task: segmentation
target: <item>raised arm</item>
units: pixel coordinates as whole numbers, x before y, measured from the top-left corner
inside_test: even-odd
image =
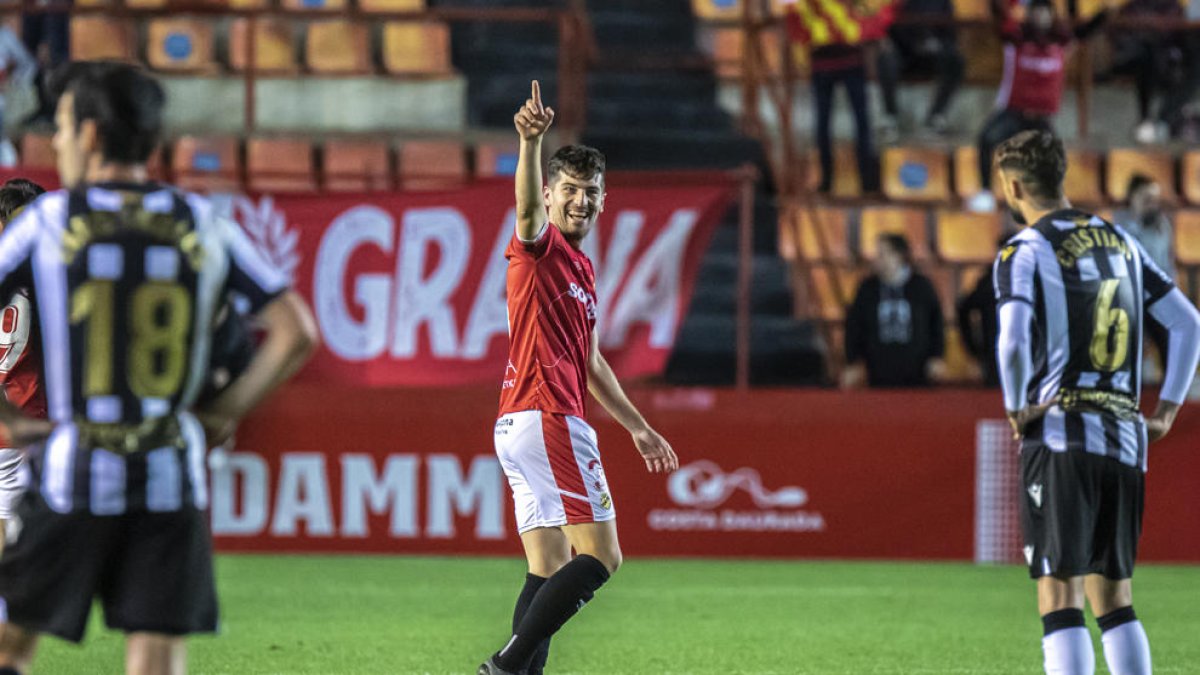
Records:
[[[593,334],[592,347],[588,365],[588,384],[590,393],[631,435],[638,451],[642,456],[649,471],[653,473],[668,473],[677,469],[679,465],[677,456],[668,442],[650,426],[626,395],[610,366],[599,351],[597,338]]]
[[[542,104],[539,82],[535,80],[532,84],[531,96],[514,116],[514,124],[520,137],[520,148],[515,180],[516,198],[516,230],[518,238],[526,242],[532,242],[537,238],[546,222],[546,212],[544,204],[541,159],[543,137],[553,123],[555,112]]]

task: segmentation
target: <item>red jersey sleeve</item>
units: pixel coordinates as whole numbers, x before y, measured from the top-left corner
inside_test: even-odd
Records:
[[[515,231],[507,251],[507,258],[522,258],[536,260],[544,256],[552,245],[555,235],[562,237],[556,228],[548,222],[543,225],[543,229],[533,241],[529,242],[523,241]]]

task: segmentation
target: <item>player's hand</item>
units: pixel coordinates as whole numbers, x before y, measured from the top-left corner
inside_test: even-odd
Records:
[[[522,140],[534,140],[539,138],[547,132],[553,123],[555,116],[553,109],[543,105],[538,81],[534,80],[532,84],[532,92],[531,96],[514,116],[514,124]]]
[[[47,439],[53,430],[53,424],[47,420],[37,419],[24,416],[18,416],[7,423],[7,428],[10,441],[14,447],[25,448],[43,441]]]
[[[670,445],[665,438],[652,429],[648,427],[647,428],[633,433],[632,435],[636,448],[645,461],[647,469],[652,473],[669,473],[678,469],[679,465],[678,458]]]
[[[842,389],[857,389],[863,387],[867,379],[867,374],[865,366],[860,363],[847,365],[843,370],[839,380],[839,384]]]
[[[1044,417],[1048,410],[1059,403],[1056,399],[1046,403],[1028,406],[1018,411],[1008,411],[1008,419],[1013,430],[1013,440],[1020,440],[1023,438],[1025,429],[1029,424]]]
[[[1145,420],[1147,430],[1148,440],[1152,442],[1158,441],[1167,435],[1171,429],[1180,407],[1179,405],[1163,401],[1160,401],[1154,415]]]
[[[238,420],[227,416],[212,413],[196,412],[195,416],[201,424],[204,430],[208,447],[213,448],[224,445],[233,435],[237,428]]]
[[[949,380],[949,368],[944,359],[936,358],[927,362],[926,369],[926,374],[931,383],[940,384]]]

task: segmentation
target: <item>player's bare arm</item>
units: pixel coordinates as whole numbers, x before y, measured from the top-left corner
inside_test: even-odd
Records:
[[[43,440],[48,437],[53,428],[52,423],[48,421],[29,417],[0,394],[0,422],[7,430],[10,441],[14,447],[23,448]]]
[[[209,433],[209,445],[217,445],[225,441],[233,432],[238,421],[256,406],[268,395],[289,378],[307,361],[319,342],[315,320],[305,302],[294,291],[287,291],[264,307],[257,316],[266,330],[266,338],[243,374],[236,380],[210,405],[196,413]]]
[[[514,116],[514,124],[520,137],[520,149],[515,181],[516,191],[516,225],[518,237],[524,241],[531,241],[536,238],[546,220],[546,213],[543,194],[543,180],[541,163],[542,139],[553,123],[555,114],[552,108],[546,107],[542,102],[539,83],[533,80],[531,96]]]
[[[588,384],[590,393],[632,436],[636,447],[646,463],[647,469],[653,473],[668,473],[677,469],[679,465],[677,456],[668,441],[652,428],[628,398],[611,368],[598,349],[598,341],[594,335],[588,365]]]

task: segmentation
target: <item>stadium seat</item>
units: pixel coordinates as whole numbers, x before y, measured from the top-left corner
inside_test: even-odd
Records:
[[[832,188],[832,195],[839,198],[857,198],[862,196],[861,185],[854,148],[853,144],[835,144],[834,149],[834,172]],[[807,159],[808,164],[807,187],[811,190],[817,190],[821,177],[819,157],[817,151],[813,148]]]
[[[465,148],[458,141],[408,141],[401,146],[398,159],[398,171],[402,189],[421,190],[436,190],[458,186],[465,182],[468,176]]]
[[[347,0],[281,0],[280,5],[283,9],[290,11],[323,11],[342,10],[346,9],[348,4]]]
[[[397,75],[414,75],[437,76],[452,73],[449,27],[445,24],[433,22],[403,22],[397,21],[384,24],[382,42],[382,57],[384,69],[387,73]]]
[[[849,244],[849,222],[847,210],[836,207],[816,207],[812,209],[796,209],[796,221],[793,225],[793,231],[799,231],[795,238],[800,259],[807,261],[827,261],[848,264],[852,261]]]
[[[989,0],[953,0],[954,18],[961,21],[966,20],[991,20],[992,16]]]
[[[809,271],[811,282],[811,300],[815,302],[820,320],[831,321],[842,321],[845,317],[846,309],[853,301],[859,281],[859,277],[854,268],[813,265]]]
[[[1175,200],[1175,169],[1173,156],[1166,152],[1138,149],[1120,148],[1109,151],[1106,190],[1110,199],[1120,202],[1125,200],[1129,181],[1133,175],[1142,174],[1154,179],[1161,185],[1164,201],[1171,202]]]
[[[291,74],[297,71],[293,34],[292,22],[285,20],[260,18],[255,21],[255,65],[257,73],[268,74]],[[246,40],[249,35],[249,19],[237,18],[231,25],[229,35],[229,62],[232,69],[239,72],[245,70],[248,64],[248,56]]]
[[[27,133],[21,138],[19,155],[21,166],[32,169],[57,169],[56,154],[52,146],[52,136],[39,134]]]
[[[177,141],[174,148],[172,166],[176,184],[183,189],[217,192],[231,192],[239,190],[241,186],[241,177],[238,141],[235,137],[208,137],[184,136]]]
[[[70,23],[70,50],[72,60],[109,60],[132,61],[135,57],[136,36],[132,22],[124,19],[111,18],[98,14],[72,16]]]
[[[953,156],[954,192],[959,198],[965,200],[975,195],[980,189],[977,148],[973,145],[956,146]],[[1002,189],[995,173],[993,171],[992,190],[998,197],[1002,195]]]
[[[1101,185],[1101,164],[1099,155],[1090,151],[1079,149],[1067,149],[1067,170],[1064,182],[1064,191],[1067,197],[1073,202],[1085,205],[1096,205],[1105,201]]]
[[[1177,261],[1184,266],[1200,265],[1200,211],[1181,211],[1175,215],[1175,252]]]
[[[745,47],[745,33],[740,27],[732,26],[713,27],[709,32],[711,39],[711,54],[719,79],[740,79],[743,75],[743,58]],[[783,51],[780,32],[763,32],[762,42],[768,73],[773,76],[779,76],[783,71]]]
[[[1181,187],[1184,198],[1193,205],[1200,205],[1200,151],[1192,150],[1183,155],[1181,177]]]
[[[955,308],[958,292],[956,285],[956,277],[955,270],[951,267],[946,265],[928,264],[921,266],[920,271],[929,278],[933,285],[941,306],[944,320],[952,321],[955,315]]]
[[[129,8],[136,9],[158,9],[167,7],[169,3],[169,0],[125,0],[124,5]]]
[[[736,20],[742,17],[742,7],[741,0],[692,0],[692,10],[694,15],[701,20],[710,21]]]
[[[325,143],[323,149],[323,162],[324,186],[326,190],[344,192],[358,192],[388,190],[392,189],[391,160],[388,145],[379,142],[347,140],[330,140]]]
[[[386,12],[390,13],[411,12],[423,12],[426,8],[426,0],[358,0],[358,6],[361,11],[366,12]]]
[[[990,269],[990,264],[963,265],[957,269],[957,278],[955,286],[960,295],[972,291],[978,284],[982,278]]]
[[[974,263],[989,263],[994,260],[997,250],[996,244],[1001,232],[1001,217],[997,214],[968,213],[956,210],[941,210],[936,215],[936,239],[938,256],[945,262],[969,264]]]
[[[884,193],[889,199],[901,201],[946,201],[950,198],[949,159],[944,151],[931,148],[907,147],[889,147],[884,150],[882,164]]]
[[[305,42],[306,64],[311,72],[323,74],[354,75],[364,75],[372,72],[369,33],[366,24],[340,20],[316,21],[309,24]]]
[[[515,142],[490,142],[476,145],[475,166],[475,175],[479,177],[514,176],[519,155],[519,144]]]
[[[947,378],[953,382],[968,382],[975,371],[973,358],[967,350],[960,333],[956,327],[947,326],[944,333],[945,347],[944,360],[947,367]]]
[[[307,140],[280,138],[252,138],[247,143],[246,159],[247,167],[247,188],[254,192],[312,192],[317,190],[312,144]]]
[[[206,72],[214,70],[216,66],[213,56],[214,34],[212,22],[201,19],[173,18],[151,19],[147,30],[147,61],[153,69],[169,71]]]
[[[905,235],[910,245],[914,260],[921,261],[930,258],[930,251],[927,222],[927,212],[923,209],[903,207],[866,207],[861,212],[859,225],[858,248],[859,256],[865,260],[875,260],[879,235],[886,233],[896,233]]]

